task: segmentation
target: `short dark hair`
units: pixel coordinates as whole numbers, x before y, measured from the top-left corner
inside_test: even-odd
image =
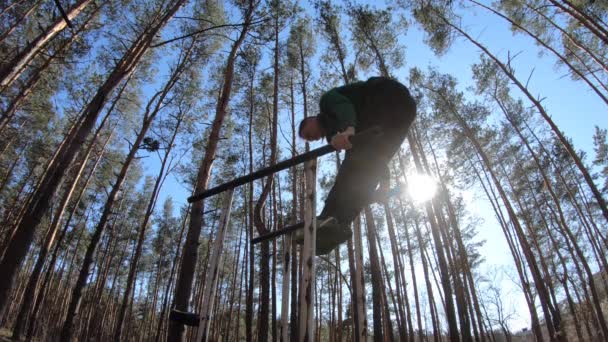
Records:
[[[315,116],[309,116],[311,117],[306,117],[303,119],[301,121],[299,125],[298,131],[298,135],[300,138],[304,138],[302,136],[302,131],[307,121],[311,120],[317,117]]]

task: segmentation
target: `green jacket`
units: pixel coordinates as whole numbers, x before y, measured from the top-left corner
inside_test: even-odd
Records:
[[[328,141],[337,133],[345,130],[347,127],[352,126],[358,131],[358,117],[362,112],[364,104],[365,90],[365,82],[357,82],[343,86],[334,88],[323,94],[320,100],[320,112],[318,117],[326,131]]]
[[[374,126],[384,126],[390,123],[392,112],[383,107],[387,105],[383,97],[394,87],[398,86],[399,83],[391,79],[384,77],[372,77],[365,81],[356,82],[332,89],[322,95],[320,102],[320,111],[319,118],[327,133],[327,137],[328,141],[337,133],[342,131],[351,126],[355,127],[356,132],[360,132]]]

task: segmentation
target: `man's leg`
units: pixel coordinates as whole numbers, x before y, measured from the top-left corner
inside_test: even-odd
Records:
[[[321,213],[320,217],[334,217],[341,223],[349,224],[356,216],[372,196],[381,178],[386,164],[382,160],[378,159],[378,154],[373,152],[376,148],[377,142],[370,141],[363,143],[363,146],[356,147],[346,153],[346,156],[339,168],[333,185],[325,201],[325,206]]]
[[[383,154],[379,154],[378,150],[384,147],[384,137],[379,140],[369,141],[347,152],[346,157],[339,169],[335,182],[326,199],[324,208],[319,216],[317,236],[317,255],[327,254],[337,246],[350,238],[352,234],[350,227],[351,223],[360,212],[364,206],[370,203],[378,185],[385,173],[386,166],[390,158],[386,158]],[[328,218],[335,218],[334,221]]]

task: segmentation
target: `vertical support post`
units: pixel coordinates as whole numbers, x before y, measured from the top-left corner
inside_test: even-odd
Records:
[[[234,189],[226,191],[221,214],[216,238],[213,244],[211,254],[209,260],[209,265],[205,277],[204,289],[203,289],[201,310],[200,315],[200,320],[197,332],[196,342],[206,342],[208,338],[212,312],[213,312],[215,301],[215,293],[219,276],[219,267],[221,262],[224,239],[229,222]]]
[[[315,268],[316,234],[316,169],[317,165],[316,158],[305,163],[305,188],[306,194],[304,224],[304,242],[302,248],[302,259],[303,263],[302,278],[300,284],[300,296],[299,331],[299,342],[310,342],[314,340],[314,302]]]
[[[289,342],[289,307],[290,291],[291,261],[292,232],[284,236],[283,241],[283,267],[282,290],[281,295],[282,299],[281,314],[281,336],[280,341],[285,342]]]
[[[355,268],[355,282],[354,286],[356,290],[357,297],[353,299],[355,308],[356,311],[357,309],[359,322],[356,326],[358,327],[358,331],[355,332],[355,341],[360,341],[362,342],[367,340],[367,319],[365,305],[365,295],[363,273],[363,265],[362,240],[360,214],[355,219],[354,225],[354,246]]]

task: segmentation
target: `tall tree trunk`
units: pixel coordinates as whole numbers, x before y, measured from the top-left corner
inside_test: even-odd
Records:
[[[41,291],[44,291],[44,282],[41,290],[37,291],[39,276],[46,257],[55,240],[57,229],[69,201],[76,187],[98,137],[105,125],[126,86],[126,85],[121,88],[115,100],[110,107],[95,133],[86,152],[78,170],[70,186],[66,189],[51,225],[48,230],[44,245],[39,253],[39,259],[35,268],[31,275],[26,293],[25,299],[13,330],[13,335],[20,339],[23,328],[23,324],[32,302],[36,303]],[[76,202],[79,202],[93,173],[97,166],[103,153],[113,134],[112,130],[102,147],[98,157],[84,186],[78,197]],[[58,238],[58,247],[75,211],[72,211],[66,223],[65,228]],[[50,268],[54,267],[57,253],[55,253],[51,259]],[[34,319],[37,312],[36,305],[29,319]],[[33,325],[30,321],[30,327]]]
[[[143,220],[139,228],[138,238],[134,255],[131,261],[124,296],[118,314],[114,336],[114,341],[119,342],[122,332],[127,306],[130,299],[129,295],[133,286],[135,279],[135,275],[145,239],[146,230],[147,230],[151,216],[153,213],[164,176],[165,170],[169,161],[169,157],[174,145],[175,140],[179,132],[180,127],[185,114],[184,112],[180,112],[177,117],[174,130],[172,135],[165,150],[160,169],[153,188]],[[177,68],[169,83],[177,82],[183,70],[188,59],[194,43],[193,43],[185,54],[182,62]],[[159,109],[163,101],[164,96],[161,95],[158,102]],[[172,86],[168,86],[165,93],[166,94]]]
[[[0,183],[0,194],[2,193],[4,189],[11,179],[14,171],[22,156],[18,155],[13,159],[8,169],[6,170],[6,174]],[[2,234],[8,230],[2,229],[2,230]]]
[[[6,237],[7,241],[3,241],[1,255],[5,254],[11,242],[18,230],[23,218],[36,195],[44,184],[45,178],[53,169],[53,165],[60,156],[61,150],[75,135],[82,119],[78,118],[70,123],[70,127],[67,132],[63,137],[57,148],[51,157],[45,161],[46,163],[43,169],[31,191],[24,190],[28,182],[23,180],[22,186],[18,192],[18,194],[15,198],[12,215],[6,217],[4,224],[10,226],[12,230]],[[33,170],[41,165],[37,165],[30,169],[28,175],[24,178],[29,181],[29,177],[34,174]],[[24,200],[18,202],[19,196],[22,192],[25,196]],[[0,298],[0,314],[2,311],[2,298]],[[2,284],[0,281],[0,293],[2,290]],[[68,165],[64,171],[68,171]],[[12,223],[8,218],[13,219]],[[0,267],[2,267],[2,262],[0,262]],[[21,202],[20,206],[16,205]],[[49,197],[49,201],[52,199]]]
[[[179,235],[178,239],[175,244],[177,247],[175,251],[175,256],[172,262],[171,272],[169,277],[164,291],[162,308],[161,309],[159,316],[160,317],[157,328],[154,341],[157,342],[161,339],[161,333],[164,321],[167,315],[166,314],[169,301],[169,294],[175,273],[179,262],[180,254],[179,252],[181,247],[184,233],[187,222],[187,215],[184,215],[182,221]],[[185,212],[188,212],[190,208],[189,209],[189,205]]]
[[[246,301],[245,326],[245,336],[247,342],[253,342],[253,291],[255,287],[254,268],[254,259],[255,253],[252,245],[248,243],[248,250],[249,254],[248,261],[248,281]],[[253,173],[253,119],[255,108],[255,90],[254,86],[258,60],[254,60],[252,66],[252,73],[251,71],[248,87],[248,102],[249,106],[248,111],[249,120],[248,127],[248,163],[249,173]],[[255,181],[248,184],[247,211],[249,239],[253,238],[254,230],[254,209],[253,198]]]
[[[437,315],[436,310],[434,293],[431,281],[429,275],[429,270],[430,268],[427,259],[424,254],[424,250],[426,249],[426,242],[424,241],[422,233],[417,219],[416,218],[414,224],[415,228],[415,232],[420,252],[420,256],[422,263],[425,281],[425,284],[427,289],[428,303],[430,311],[432,327],[433,327],[433,338],[435,342],[439,342],[441,339],[441,332],[442,330],[437,319]]]
[[[537,43],[545,48],[551,52],[575,74],[581,79],[585,81],[598,96],[608,105],[608,97],[601,92],[583,73],[570,63],[568,59],[559,52],[550,46],[537,35],[532,32],[524,27],[520,25],[515,21],[501,13],[490,7],[486,5],[482,4],[477,1],[473,0],[468,0],[471,2],[481,7],[486,9],[509,22],[512,26],[516,27],[524,32],[534,39]]]
[[[484,162],[500,196],[506,208],[516,233],[516,236],[519,242],[531,272],[543,309],[545,315],[546,325],[552,340],[561,340],[566,337],[563,333],[555,334],[561,330],[561,323],[549,306],[551,302],[548,291],[543,279],[532,251],[523,231],[516,213],[500,182],[492,168],[492,164],[473,133],[470,128],[464,120],[455,110],[450,110],[464,131],[464,134],[474,147],[479,156]]]
[[[290,294],[291,298],[290,325],[290,342],[297,342],[298,332],[298,319],[297,315],[298,311],[298,277],[297,244],[291,242],[291,290]],[[291,169],[291,195],[292,193],[291,210],[290,214],[291,218],[290,223],[294,224],[298,222],[298,194],[297,190],[298,178],[298,173],[297,166],[293,166]],[[295,113],[295,101],[293,75],[290,76],[290,102],[291,124],[291,157],[293,158],[297,155]]]
[[[205,149],[205,155],[202,160],[196,179],[194,193],[202,192],[207,188],[220,137],[220,132],[227,113],[228,104],[230,100],[233,82],[235,60],[240,47],[246,36],[249,29],[254,8],[254,3],[250,0],[244,24],[238,38],[233,44],[229,53],[223,75],[223,82],[220,96],[217,103],[215,115]],[[189,298],[191,293],[193,277],[198,254],[198,242],[203,222],[204,201],[199,201],[192,204],[190,211],[190,221],[179,269],[173,302],[173,307],[178,310],[187,311]],[[184,329],[183,325],[172,321],[169,326],[168,339],[172,341],[180,341],[183,337]]]
[[[439,226],[445,228],[440,230],[446,249],[446,254],[451,271],[453,284],[455,289],[455,296],[460,324],[460,330],[463,341],[468,341],[472,340],[470,318],[468,314],[467,302],[462,279],[460,275],[467,271],[468,259],[465,247],[460,234],[460,230],[454,213],[451,209],[449,194],[446,187],[437,164],[434,152],[431,146],[431,153],[434,158],[435,164],[439,178],[443,202],[446,202],[448,207],[448,214],[453,234],[448,234],[449,225],[447,223],[443,214],[442,204],[437,197],[433,198],[431,202]],[[416,140],[418,147],[418,154],[426,173],[431,174],[431,168],[422,145],[418,131],[414,128]],[[452,240],[454,235],[458,248],[458,255],[454,250]]]
[[[231,291],[229,298],[227,298],[227,302],[229,303],[229,307],[227,315],[228,319],[224,329],[224,334],[226,341],[231,341],[230,337],[232,330],[233,313],[235,301],[236,293],[236,288],[238,276],[239,266],[241,262],[242,247],[243,235],[244,230],[240,229],[239,238],[238,244],[235,244],[235,248],[234,255],[237,255],[234,265],[234,271],[232,275],[232,282],[230,287]],[[238,312],[237,315],[237,331],[240,322],[238,320]],[[241,274],[241,284],[239,288],[239,292],[242,285],[242,272]],[[240,296],[237,302],[240,303]],[[246,223],[245,225],[240,224],[246,227]]]
[[[603,336],[608,336],[608,330],[606,330],[606,322],[602,313],[600,301],[595,284],[593,280],[593,275],[586,260],[585,256],[577,242],[578,239],[574,236],[567,223],[559,201],[547,176],[536,155],[519,129],[510,117],[506,108],[498,98],[494,98],[503,110],[506,117],[530,153],[534,160],[544,181],[545,186],[543,188],[548,190],[558,212],[558,218],[561,223],[561,229],[557,230],[564,236],[565,240],[570,240],[572,245],[574,246],[574,252],[573,256],[577,256],[584,269],[588,279],[590,278],[589,285],[592,295],[591,302],[595,309],[597,319],[602,330]],[[584,281],[582,276],[580,280]]]
[[[153,96],[148,104],[141,127],[117,178],[107,199],[104,208],[88,245],[77,281],[72,291],[72,295],[68,309],[65,322],[62,327],[61,336],[61,341],[68,341],[71,337],[75,316],[79,314],[79,309],[82,293],[88,277],[94,254],[100,239],[112,215],[115,202],[118,200],[120,191],[129,171],[131,164],[135,158],[138,151],[148,130],[159,111],[163,101],[164,95],[159,98],[155,108],[150,112],[151,105],[161,92]]]
[[[34,305],[27,321],[28,321],[26,335],[26,339],[30,339],[33,333],[33,331],[38,312],[42,304],[42,301],[45,295],[49,290],[48,288],[51,286],[51,277],[55,269],[55,265],[65,236],[79,205],[98,166],[105,151],[109,138],[104,145],[104,148],[99,151],[95,162],[88,174],[84,182],[78,195],[75,199],[71,210],[64,223],[63,228],[59,235],[55,244],[55,247],[48,264],[46,273],[43,280],[38,293],[34,299],[33,298]]]
[[[317,166],[316,159],[305,162],[304,166],[305,170],[305,194],[306,198],[305,203],[304,226],[304,242],[301,248],[302,252],[302,272],[299,297],[300,302],[299,323],[299,342],[310,342],[314,340],[315,334],[315,321],[314,309],[315,299],[320,297],[315,294],[316,274],[315,252],[316,248],[316,178]]]
[[[262,342],[267,341],[268,337],[269,323],[268,325],[270,295],[269,297],[270,279],[269,259],[270,251],[269,242],[267,241],[261,243],[260,278],[260,314],[258,328],[257,341]],[[270,157],[269,166],[276,164],[277,156],[278,112],[279,62],[279,13],[274,13],[274,44],[273,71],[274,69],[272,118],[271,125]],[[262,217],[262,211],[266,200],[273,186],[274,175],[269,175],[254,209],[254,224],[259,234],[265,234],[268,230],[267,226]]]
[[[575,19],[601,40],[602,40],[604,44],[608,44],[608,30],[604,29],[601,25],[599,25],[589,16],[566,0],[561,0],[563,3],[557,0],[548,0],[553,4],[564,12],[567,13]]]
[[[29,17],[34,10],[36,10],[39,5],[42,1],[38,0],[30,4],[29,3],[29,8],[21,13],[19,17],[15,21],[14,23],[9,26],[7,30],[3,32],[0,36],[0,43],[4,41],[7,37],[11,35],[14,31],[25,19]],[[14,1],[9,5],[4,8],[0,14],[0,15],[4,14],[14,6],[21,4],[26,1]]]
[[[351,283],[351,294],[350,309],[352,325],[352,329],[351,340],[355,342],[359,342],[359,332],[360,328],[358,311],[356,309],[358,305],[354,302],[357,298],[357,291],[356,282],[357,277],[354,254],[353,239],[349,239],[347,242],[347,247],[349,267],[349,272]]]
[[[55,50],[53,54],[45,58],[43,62],[32,72],[27,81],[15,97],[11,99],[6,108],[0,116],[0,132],[3,132],[8,125],[10,121],[14,116],[17,110],[26,98],[30,95],[32,91],[41,79],[45,72],[52,62],[61,57],[61,56],[77,39],[81,37],[81,33],[87,30],[93,18],[95,18],[102,7],[96,7],[88,16],[82,24],[66,41],[62,43],[60,47]]]
[[[580,171],[587,184],[591,190],[597,203],[605,218],[608,222],[608,206],[601,193],[595,184],[589,172],[583,163],[579,155],[574,149],[572,145],[555,124],[542,105],[539,100],[532,95],[525,85],[520,82],[515,76],[512,70],[503,63],[484,46],[473,38],[458,26],[453,24],[439,14],[438,15],[443,21],[466,38],[472,43],[483,51],[487,56],[493,60],[496,64],[513,82],[526,96],[534,105],[543,118],[549,125],[551,129],[572,159],[576,166]],[[549,0],[554,3],[556,0]]]
[[[343,298],[342,291],[343,283],[341,267],[341,263],[340,248],[335,251],[336,268],[334,277],[336,282],[337,308],[337,323],[336,328],[335,341],[342,341],[344,338],[343,331],[342,298]]]
[[[420,253],[427,293],[431,317],[434,341],[438,342],[441,334],[436,317],[435,311],[433,289],[432,289],[428,274],[428,266],[427,261],[423,254],[426,244],[422,237],[418,220],[414,218],[415,235]],[[414,288],[415,301],[417,313],[418,329],[419,337],[420,341],[426,340],[422,326],[422,317],[421,306],[418,295],[417,284],[414,263],[413,251],[414,245],[411,244],[411,240],[407,226],[404,228],[405,236],[408,252],[410,267]],[[402,176],[406,177],[405,169],[406,170],[403,154],[399,153],[398,158],[400,168]],[[404,205],[399,197],[398,199],[400,212],[404,222],[407,218]]]
[[[405,234],[406,245],[408,253],[408,257],[414,293],[414,297],[416,312],[417,323],[418,333],[418,337],[419,341],[424,341],[423,335],[422,322],[422,318],[419,299],[418,291],[417,278],[415,273],[413,252],[413,248],[410,237],[408,227],[404,224],[403,230]],[[401,171],[403,176],[405,173],[405,165],[402,157],[399,153],[398,159]],[[401,212],[402,218],[405,223],[406,216],[403,204],[399,198],[399,207]],[[414,341],[414,337],[412,335],[411,340]]]
[[[204,287],[202,291],[202,302],[199,327],[197,328],[196,341],[206,342],[209,338],[210,334],[210,322],[213,315],[212,312],[216,302],[215,297],[216,289],[219,282],[220,264],[221,260],[225,234],[228,228],[230,217],[234,188],[225,192],[222,207],[222,211],[218,229],[217,235],[212,248],[211,254],[208,261],[209,267],[206,271]]]
[[[402,323],[399,329],[401,340],[414,341],[414,335],[411,317],[409,313],[409,304],[407,295],[407,291],[405,287],[406,282],[404,278],[402,278],[402,272],[403,266],[399,257],[400,251],[397,242],[393,218],[388,203],[384,201],[383,206],[386,218],[387,227],[393,260],[393,263],[395,271],[395,283],[399,314],[402,320],[408,320]],[[403,311],[404,307],[407,308],[408,314]],[[402,298],[402,293],[404,294],[404,298]]]
[[[58,158],[44,178],[41,185],[37,190],[28,206],[22,219],[13,236],[0,264],[0,273],[6,275],[0,281],[0,313],[4,310],[16,271],[24,258],[31,243],[41,218],[47,211],[49,204],[64,176],[64,172],[71,164],[77,152],[81,147],[94,126],[107,98],[119,83],[125,79],[135,68],[147,50],[150,44],[160,30],[173,16],[186,0],[180,0],[175,2],[159,20],[137,38],[99,89],[91,101],[84,110],[82,116],[83,120],[72,138],[63,147]]]
[[[111,112],[108,112],[93,137],[71,182],[69,187],[65,191],[59,204],[50,226],[49,227],[43,243],[38,254],[38,258],[33,270],[28,281],[24,296],[24,300],[22,304],[13,329],[13,338],[20,339],[23,332],[26,322],[24,321],[30,309],[31,304],[35,301],[39,278],[48,253],[53,246],[59,225],[69,201],[85,169],[94,146],[97,142],[97,138],[101,132],[103,127]],[[108,136],[102,148],[104,150],[113,133],[112,131]]]
[[[98,275],[95,280],[95,284],[89,294],[88,298],[86,299],[87,303],[91,303],[86,318],[82,318],[86,323],[81,330],[80,339],[89,340],[93,337],[88,333],[92,330],[98,331],[99,327],[99,320],[104,318],[102,310],[100,313],[97,307],[102,305],[102,298],[104,293],[106,282],[112,268],[113,262],[115,262],[114,256],[117,256],[122,263],[125,252],[125,248],[119,253],[117,252],[119,243],[118,233],[115,228],[118,224],[118,220],[114,220],[108,230],[106,247],[102,255],[97,257],[98,261]],[[93,336],[97,335],[95,332]]]
[[[476,176],[479,180],[486,195],[491,204],[492,208],[504,234],[511,253],[513,257],[516,268],[531,318],[531,324],[533,332],[537,341],[543,342],[544,340],[535,306],[533,302],[533,297],[529,282],[524,270],[524,265],[521,259],[520,252],[518,251],[508,226],[508,221],[504,216],[499,204],[499,200],[495,192],[494,188],[491,187],[492,181],[488,175],[488,171],[482,168],[480,173],[474,163],[469,160],[471,164],[471,168]]]
[[[441,283],[445,296],[445,307],[449,330],[450,340],[453,342],[459,342],[460,340],[456,317],[456,313],[453,302],[450,275],[444,251],[445,246],[442,242],[440,228],[436,220],[434,211],[431,205],[427,203],[426,208],[427,215],[431,226],[431,231],[435,247],[440,273]],[[423,168],[420,160],[417,142],[411,133],[408,137],[417,171],[422,174]]]
[[[361,228],[360,215],[358,215],[353,224],[354,228],[352,241],[354,246],[353,246],[355,270],[354,269],[355,276],[353,280],[353,295],[357,294],[352,300],[358,302],[353,305],[357,313],[352,317],[357,317],[358,324],[353,325],[356,327],[355,336],[355,341],[363,342],[367,340],[368,334],[368,326],[366,305],[365,282],[364,277],[363,248]]]
[[[369,206],[365,206],[365,217],[369,247],[372,283],[372,304],[374,340],[377,341],[383,341],[383,309],[382,300],[384,288],[383,284],[379,258],[376,243],[375,234],[375,225],[373,221],[373,215]]]
[[[237,340],[242,342],[241,333],[241,303],[243,302],[242,297],[243,293],[243,289],[247,287],[245,285],[247,274],[246,270],[248,266],[248,253],[247,246],[249,241],[248,236],[248,230],[245,230],[245,237],[246,241],[244,254],[243,261],[241,269],[241,273],[239,289],[237,303],[239,303],[239,309],[237,310],[236,323],[235,329],[230,331],[234,332],[234,337],[230,335],[225,339],[228,341]],[[244,226],[247,227],[247,222]]]
[[[552,25],[556,29],[561,33],[563,37],[567,37],[569,41],[573,44],[578,48],[584,51],[592,58],[594,62],[598,64],[604,71],[608,72],[608,66],[604,60],[599,57],[590,49],[582,43],[573,35],[564,29],[560,26],[552,19],[546,15],[539,9],[526,3],[526,7],[532,10]]]
[[[281,333],[280,342],[289,342],[289,306],[290,294],[289,289],[292,263],[291,262],[291,254],[292,250],[291,246],[292,242],[292,235],[286,235],[283,240],[283,252],[282,256],[283,264],[283,275],[281,297],[282,297],[281,318]]]
[[[401,313],[403,305],[396,300],[394,291],[392,286],[390,277],[379,234],[377,228],[375,230],[375,238],[378,248],[380,259],[381,270],[383,277],[383,281],[385,281],[388,286],[388,296],[386,289],[383,292],[383,314],[385,318],[383,324],[385,331],[384,336],[391,340],[396,340],[394,333],[393,323],[391,319],[389,299],[388,301],[389,294],[392,303],[393,309],[395,313],[400,340],[406,340],[407,333],[401,334],[401,331],[406,331],[407,327],[406,328],[407,323]]]
[[[63,17],[58,17],[48,28],[32,41],[21,51],[6,64],[0,67],[0,92],[7,88],[15,80],[16,80],[32,59],[36,57],[48,42],[67,27],[67,23]],[[71,20],[80,14],[93,0],[78,0],[69,10],[66,14],[68,19]]]
[[[77,281],[72,290],[72,294],[68,308],[66,319],[61,330],[61,341],[69,341],[71,338],[74,320],[75,316],[79,314],[80,301],[84,287],[89,276],[89,271],[93,261],[93,256],[102,235],[108,222],[111,218],[115,202],[119,199],[118,194],[127,175],[130,167],[149,127],[149,123],[143,126],[138,135],[129,153],[111,190],[99,220],[87,248]]]
[[[272,341],[275,342],[277,341],[277,283],[276,279],[277,271],[277,256],[278,252],[277,245],[277,239],[273,239],[272,258],[271,283],[271,331]],[[272,201],[273,205],[269,208],[273,219],[273,230],[278,229],[278,211],[276,193],[277,184],[281,181],[277,176],[277,181],[273,183],[272,194]]]

